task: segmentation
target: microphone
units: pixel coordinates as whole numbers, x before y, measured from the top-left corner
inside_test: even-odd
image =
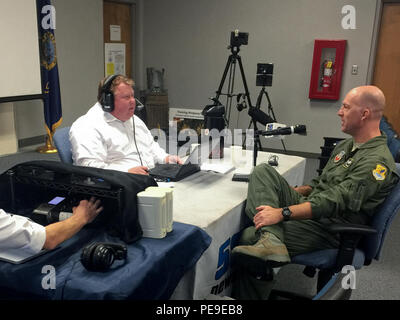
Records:
[[[134,113],[137,116],[143,121],[146,123],[147,123],[147,114],[145,106],[139,99],[135,98],[136,104],[135,110]]]
[[[296,134],[305,135],[307,134],[305,125],[294,125],[296,126],[291,126],[280,128],[273,130],[264,130],[259,132],[260,134],[264,136],[279,135],[289,135],[294,133]]]
[[[139,99],[135,98],[136,105],[135,110],[138,110],[140,113],[145,107],[144,105]]]
[[[275,120],[265,113],[259,109],[254,107],[250,107],[248,113],[252,119],[260,123],[265,126],[266,126],[266,124],[275,122]]]

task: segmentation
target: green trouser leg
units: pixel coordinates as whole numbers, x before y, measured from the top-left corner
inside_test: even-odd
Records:
[[[249,181],[247,202],[245,212],[252,221],[257,212],[256,207],[263,205],[269,205],[276,208],[280,208],[300,203],[307,200],[289,186],[286,180],[272,167],[266,164],[261,164],[254,169]],[[338,239],[327,232],[322,221],[309,220],[292,220],[274,225],[262,227],[260,230],[270,232],[277,236],[286,246],[290,256],[322,249],[337,248],[339,244]],[[254,227],[250,227],[242,233],[240,244],[253,244],[258,240],[259,234]]]
[[[269,205],[276,208],[293,205],[306,201],[303,197],[291,188],[284,178],[280,176],[276,170],[267,164],[261,164],[254,169],[249,181],[247,202],[245,211],[247,216],[252,220],[257,212],[256,207],[263,205]],[[328,248],[337,248],[339,243],[337,239],[326,232],[321,222],[310,220],[292,220],[274,225],[262,227],[261,230],[270,232],[277,236],[286,246],[291,257],[298,254]],[[241,271],[238,275],[233,288],[233,297],[237,299],[267,299],[275,283],[275,280],[271,281],[258,280],[246,272]],[[259,240],[260,232],[256,230],[254,225],[243,230],[239,245],[253,245]]]
[[[247,215],[252,221],[257,212],[256,208],[261,205],[268,205],[275,208],[280,208],[299,203],[301,196],[294,189],[290,187],[286,180],[272,167],[266,164],[261,164],[254,169],[249,181],[246,207],[245,211]],[[285,240],[282,223],[280,223],[275,225],[262,227],[260,231],[267,231],[272,233],[278,237],[283,243]]]

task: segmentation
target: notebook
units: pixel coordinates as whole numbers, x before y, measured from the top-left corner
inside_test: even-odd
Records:
[[[201,161],[201,155],[198,145],[192,151],[186,160],[184,164],[158,164],[153,168],[149,170],[149,175],[157,179],[161,179],[167,181],[178,181],[199,171],[200,171]]]

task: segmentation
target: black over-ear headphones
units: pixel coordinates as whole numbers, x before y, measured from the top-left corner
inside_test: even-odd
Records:
[[[247,108],[246,99],[245,101],[246,95],[243,93],[239,93],[237,96],[237,110],[240,112],[245,109]],[[243,101],[240,103],[239,103],[241,98],[243,97]]]
[[[102,105],[102,109],[106,112],[112,112],[114,109],[114,95],[111,90],[111,86],[113,81],[119,75],[110,75],[110,76],[106,78],[103,84],[101,91],[101,97],[100,104]]]
[[[127,247],[121,244],[100,242],[93,242],[83,248],[81,255],[81,262],[86,269],[90,271],[105,271],[109,269],[115,260],[122,260],[126,259],[127,255]]]

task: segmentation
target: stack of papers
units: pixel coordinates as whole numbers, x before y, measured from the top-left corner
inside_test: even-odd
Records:
[[[233,166],[232,164],[224,163],[205,163],[201,165],[200,169],[203,171],[211,171],[219,173],[225,174],[235,168]]]

